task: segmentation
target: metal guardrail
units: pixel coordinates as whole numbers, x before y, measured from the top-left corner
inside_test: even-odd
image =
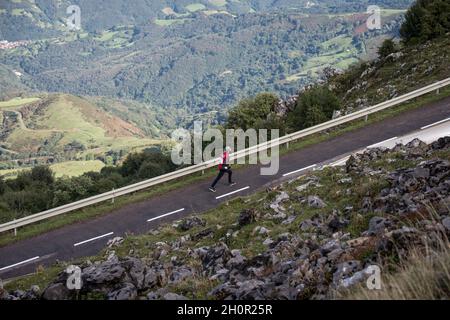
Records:
[[[62,214],[66,213],[117,197],[135,192],[159,184],[210,168],[218,164],[219,159],[213,159],[208,161],[172,172],[147,180],[94,196],[68,204],[15,220],[0,225],[0,233],[37,222]],[[237,159],[277,146],[282,145],[306,136],[323,131],[377,112],[397,105],[409,100],[440,89],[450,84],[450,77],[443,80],[387,101],[341,117],[325,122],[309,128],[268,141],[234,153],[229,156],[231,161]]]

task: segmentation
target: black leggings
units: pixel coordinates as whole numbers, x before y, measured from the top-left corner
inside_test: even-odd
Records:
[[[223,176],[226,173],[228,173],[228,182],[231,183],[232,183],[232,170],[230,169],[220,169],[219,173],[215,179],[212,185],[210,186],[214,188],[215,186],[218,182]]]

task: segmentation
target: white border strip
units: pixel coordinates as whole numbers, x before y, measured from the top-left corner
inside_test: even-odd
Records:
[[[250,186],[246,186],[246,187],[239,189],[223,195],[216,197],[216,199],[218,199],[234,194],[239,192],[250,188]]]
[[[351,156],[347,156],[330,164],[329,166],[334,167],[334,166],[338,166],[344,163],[346,163],[346,162],[350,157]]]
[[[181,209],[176,210],[162,215],[157,217],[152,218],[147,220],[147,222],[150,222],[167,216],[180,212],[185,210],[185,208],[181,208]]]
[[[306,170],[312,168],[316,167],[316,164],[315,164],[308,166],[294,171],[283,174],[283,177],[293,174]]]
[[[3,271],[7,269],[15,267],[20,265],[25,264],[38,259],[41,257],[37,256],[32,258],[31,258],[15,264],[8,266],[7,266],[0,268],[0,271]]]
[[[113,232],[112,232],[96,237],[90,239],[77,243],[74,244],[75,247],[92,241],[102,238],[109,236],[115,233]]]
[[[395,137],[388,139],[385,140],[369,146],[366,148],[372,148],[382,144],[393,140],[398,139],[397,135],[396,137]]]
[[[450,120],[450,118],[447,118],[442,120],[428,125],[420,128],[422,130],[426,129],[439,124],[446,122]]]

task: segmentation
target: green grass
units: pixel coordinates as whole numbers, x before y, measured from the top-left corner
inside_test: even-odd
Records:
[[[300,78],[305,77],[310,73],[314,76],[317,77],[324,68],[328,66],[337,67],[341,69],[346,69],[353,64],[359,61],[357,58],[358,52],[352,45],[352,38],[347,36],[338,36],[321,43],[321,49],[326,53],[318,55],[319,56],[309,58],[302,67],[302,71],[288,76],[284,80],[284,82],[294,82],[299,80]],[[299,53],[293,52],[288,53],[294,56]]]
[[[407,10],[401,9],[381,9],[381,12],[382,16],[386,16],[395,15],[406,13]]]
[[[225,6],[227,4],[227,0],[208,0],[212,5],[220,7]]]
[[[24,13],[26,12],[22,9],[14,9],[11,11],[11,15],[14,16],[18,16],[26,14]]]
[[[98,40],[103,42],[111,40],[118,32],[110,31],[106,31],[102,33],[100,37],[96,38]]]
[[[40,98],[34,97],[27,98],[23,98],[17,97],[19,98],[14,98],[10,100],[6,101],[1,101],[0,104],[0,108],[11,108],[24,105],[30,103],[41,100]]]
[[[335,64],[336,67],[342,69],[346,69],[353,65],[359,61],[358,59],[353,57],[349,57],[349,58],[344,59],[340,61]]]
[[[71,161],[59,163],[50,166],[56,177],[68,176],[70,177],[75,176],[79,176],[85,173],[90,171],[99,172],[106,165],[102,161],[98,160],[93,160],[91,161]]]
[[[203,13],[209,16],[209,15],[220,14],[225,14],[235,17],[235,16],[231,14],[227,11],[223,10],[207,10],[203,11]]]
[[[131,41],[132,37],[132,31],[131,27],[125,26],[117,26],[115,30],[109,30],[102,32],[101,36],[94,37],[95,40],[102,42],[103,45],[109,48],[121,48],[130,45],[132,45]]]
[[[91,161],[71,161],[63,162],[51,165],[50,167],[54,173],[56,178],[66,176],[70,177],[79,176],[87,172],[99,172],[105,165],[102,161],[98,160],[93,160]],[[13,179],[17,177],[18,173],[22,171],[31,170],[31,168],[18,168],[16,169],[8,169],[0,170],[0,175],[7,179]]]
[[[406,13],[407,10],[401,9],[381,9],[381,15],[384,17]],[[355,15],[359,15],[362,13],[366,13],[364,12],[349,12],[347,13],[327,14],[326,16],[330,18],[343,17],[349,17]]]
[[[36,272],[30,275],[16,279],[14,279],[10,282],[4,284],[5,290],[28,290],[33,285],[37,285],[42,291],[61,271],[61,265],[57,265],[47,268],[40,267]]]
[[[352,47],[352,38],[347,36],[341,35],[334,38],[328,40],[322,43],[321,46],[324,49],[329,49],[330,47],[347,48]]]
[[[195,12],[198,11],[203,10],[207,7],[206,6],[200,3],[192,3],[194,4],[190,4],[186,6],[186,9],[191,12]]]
[[[179,23],[183,23],[188,20],[192,20],[190,19],[171,19],[167,20],[163,19],[156,19],[154,20],[155,24],[156,24],[160,26],[168,26]]]
[[[179,14],[181,13],[176,13],[173,9],[169,7],[166,7],[161,10],[164,14],[169,15],[173,15],[177,17],[185,17],[190,15],[190,13],[186,12],[188,13]]]
[[[47,132],[39,131],[29,131],[17,128],[5,139],[6,144],[10,146],[10,150],[21,152],[33,151],[37,151],[37,146],[44,144],[47,139],[51,137],[51,133]]]
[[[18,173],[27,169],[22,168],[18,168],[16,169],[4,169],[0,170],[0,176],[1,176],[5,179],[14,179],[17,177]]]
[[[4,246],[11,243],[71,224],[102,215],[118,209],[130,204],[146,200],[146,199],[166,193],[212,177],[216,174],[216,168],[211,168],[205,171],[204,176],[200,173],[193,174],[176,180],[167,182],[125,197],[120,197],[116,199],[114,204],[107,202],[89,207],[70,213],[62,215],[34,224],[20,228],[16,238],[10,233],[0,234],[0,246]],[[310,145],[316,144],[360,128],[372,123],[378,122],[382,120],[439,100],[444,98],[450,96],[450,87],[441,90],[439,95],[432,93],[405,104],[369,116],[368,121],[360,120],[356,120],[348,124],[339,127],[327,134],[320,133],[312,135],[294,142],[290,143],[289,148],[280,148],[280,156],[306,147]],[[246,165],[235,165],[236,170]]]
[[[56,132],[63,133],[62,137],[52,151],[56,153],[63,152],[64,146],[74,141],[81,143],[86,147],[86,151],[79,154],[80,158],[89,153],[102,154],[110,150],[121,150],[136,149],[150,146],[161,143],[157,140],[139,136],[117,135],[109,134],[106,127],[114,129],[118,128],[117,119],[113,119],[103,112],[98,112],[98,109],[84,100],[68,95],[58,95],[55,99],[49,102],[45,109],[45,113],[24,120],[28,130],[18,128],[11,132],[4,141],[9,146],[11,150],[22,152],[36,151],[37,146],[42,145],[45,140],[49,140]],[[31,98],[23,99],[19,98],[3,102],[3,108],[22,105],[28,103],[38,100],[38,98]]]
[[[448,300],[450,289],[450,249],[448,239],[444,239],[439,241],[436,248],[431,247],[426,250],[411,246],[408,256],[401,259],[393,266],[385,267],[382,273],[382,285],[380,290],[369,290],[363,284],[359,284],[352,288],[334,293],[334,298],[340,299],[363,300]]]

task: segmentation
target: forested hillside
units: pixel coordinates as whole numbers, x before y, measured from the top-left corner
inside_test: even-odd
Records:
[[[38,41],[12,49],[0,51],[0,60],[10,69],[21,73],[20,82],[32,90],[70,93],[79,95],[98,96],[135,100],[167,110],[182,109],[187,114],[196,114],[226,109],[244,97],[263,91],[271,91],[283,96],[294,94],[299,88],[316,80],[324,68],[331,65],[343,69],[371,53],[382,38],[397,36],[401,20],[401,12],[385,11],[382,30],[366,32],[358,31],[358,27],[365,26],[366,15],[357,14],[343,15],[318,15],[306,16],[300,12],[252,13],[234,17],[229,15],[200,15],[195,19],[168,26],[153,23],[144,25],[118,26],[96,33],[81,31],[61,37]],[[8,92],[5,87],[1,95],[6,96]],[[182,117],[177,125],[185,125]]]
[[[78,5],[82,10],[82,23],[84,31],[93,32],[108,29],[118,25],[141,25],[153,20],[180,19],[187,19],[196,18],[195,13],[202,12],[208,15],[221,14],[237,15],[254,12],[263,12],[285,10],[300,10],[304,13],[324,13],[361,12],[365,11],[368,5],[378,5],[384,8],[404,9],[413,1],[409,0],[376,0],[372,1],[340,0],[280,0],[158,0],[135,0],[128,2],[117,0],[34,0],[1,0],[0,5],[0,37],[10,41],[20,40],[41,39],[63,35],[65,30],[66,8],[70,5]],[[10,26],[21,26],[14,28]]]

